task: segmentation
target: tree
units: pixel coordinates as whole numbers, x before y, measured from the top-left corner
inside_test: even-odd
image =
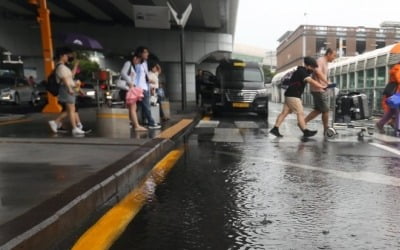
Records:
[[[275,74],[271,72],[271,66],[267,65],[263,65],[262,68],[264,73],[265,83],[271,83],[272,79],[274,75]]]
[[[90,60],[88,54],[85,52],[77,52],[77,58],[78,58],[80,62],[79,65],[80,71],[79,76],[80,80],[85,81],[91,80],[93,77],[93,73],[95,73],[99,71],[100,67],[98,63]]]

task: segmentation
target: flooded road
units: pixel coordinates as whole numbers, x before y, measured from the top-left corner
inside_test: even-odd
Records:
[[[164,183],[160,185],[144,207],[112,249],[292,249],[400,249],[400,166],[398,142],[385,143],[374,138],[360,140],[355,136],[342,131],[342,137],[328,142],[320,135],[307,141],[302,140],[294,120],[290,120],[282,130],[286,137],[278,139],[268,133],[265,122],[256,117],[228,117],[204,121],[188,139],[186,153],[169,175]],[[321,126],[317,123],[311,126]]]

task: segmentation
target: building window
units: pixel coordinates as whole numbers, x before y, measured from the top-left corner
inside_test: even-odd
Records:
[[[344,39],[338,39],[340,38],[336,39],[336,43],[337,53],[339,56],[346,56],[346,40]],[[340,48],[342,48],[342,51],[340,51]]]
[[[321,55],[324,54],[325,50],[325,48],[327,40],[326,38],[316,38],[316,51],[315,51],[317,55]]]
[[[364,87],[364,71],[358,71],[357,74],[357,89],[363,89]]]
[[[359,54],[363,54],[365,52],[366,48],[366,41],[364,40],[357,40],[356,43],[356,52]]]
[[[366,88],[370,88],[374,87],[374,82],[375,78],[374,73],[374,69],[368,69],[366,72]]]
[[[343,74],[341,77],[342,80],[341,85],[341,89],[348,89],[347,82],[347,74]]]
[[[376,79],[377,83],[376,83],[377,85],[375,86],[385,86],[386,82],[386,67],[381,67],[377,69],[377,75]]]
[[[354,72],[350,72],[349,75],[349,89],[350,89],[354,90],[355,88],[355,75],[356,73]]]
[[[386,46],[386,42],[384,41],[377,41],[376,43],[376,47],[377,49],[382,48]]]

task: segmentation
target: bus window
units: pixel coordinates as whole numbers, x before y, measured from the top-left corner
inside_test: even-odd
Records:
[[[374,69],[368,69],[366,72],[366,86],[367,88],[371,88],[374,87],[374,79],[375,81],[374,73]]]
[[[341,76],[342,80],[342,89],[348,89],[347,82],[347,74],[344,74]]]
[[[341,85],[340,76],[338,75],[335,76],[335,81],[339,88],[341,89]]]
[[[363,89],[364,87],[364,71],[358,71],[357,74],[357,84],[356,88],[359,89]]]
[[[383,95],[383,90],[385,89],[381,88],[380,89],[376,89],[375,92],[375,97],[376,95],[374,106],[375,107],[374,110],[380,110],[378,111],[382,110],[381,101],[382,103]]]
[[[355,88],[355,77],[356,73],[354,72],[350,72],[349,75],[349,89],[354,90]]]
[[[377,80],[376,86],[383,86],[381,87],[385,86],[386,82],[386,67],[381,67],[377,69],[377,75],[376,82]]]

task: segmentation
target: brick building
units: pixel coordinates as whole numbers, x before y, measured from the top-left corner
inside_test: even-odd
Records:
[[[301,25],[294,31],[288,31],[278,39],[279,45],[277,49],[277,72],[279,72],[297,65],[301,65],[304,57],[309,56],[317,57],[324,53],[326,48],[331,48],[337,51],[338,56],[353,56],[392,44],[400,41],[400,23],[390,22],[383,22],[380,28],[352,27],[336,26]]]

